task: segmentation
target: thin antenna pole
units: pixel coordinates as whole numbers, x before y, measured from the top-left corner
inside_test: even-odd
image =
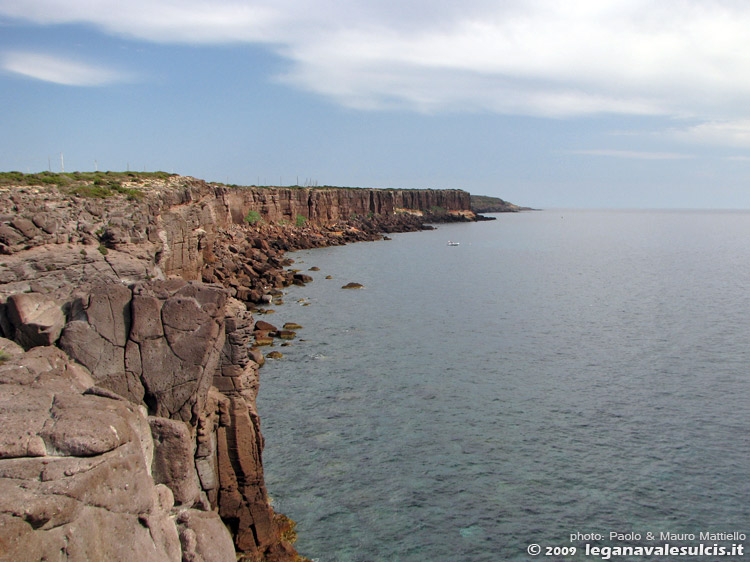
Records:
[[[63,173],[65,172],[64,167],[64,161],[63,154],[61,151],[60,155],[61,169],[61,173]]]

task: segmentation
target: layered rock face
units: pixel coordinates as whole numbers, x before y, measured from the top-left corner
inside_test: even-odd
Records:
[[[137,184],[139,197],[77,198],[55,187],[0,188],[0,285],[0,417],[0,562],[23,560],[136,560],[231,561],[291,561],[300,559],[289,542],[292,522],[272,510],[265,487],[262,461],[263,441],[256,405],[262,354],[252,346],[254,303],[267,301],[284,286],[307,280],[287,269],[283,251],[373,238],[388,230],[413,230],[423,226],[419,214],[439,206],[442,212],[466,211],[469,195],[459,191],[322,190],[226,188],[187,177]],[[263,224],[247,225],[250,210],[261,216]]]
[[[315,224],[324,225],[349,219],[353,216],[380,215],[391,215],[400,210],[415,210],[428,211],[434,208],[440,208],[449,211],[467,210],[471,208],[469,193],[461,190],[393,190],[371,189],[351,189],[249,188],[251,189],[229,191],[225,195],[235,213],[234,220],[241,221],[249,210],[257,210],[267,222],[294,221],[299,215]]]

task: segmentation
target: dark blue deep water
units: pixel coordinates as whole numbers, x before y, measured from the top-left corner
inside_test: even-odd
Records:
[[[662,544],[658,541],[610,542],[609,532],[682,533],[750,531],[750,212],[568,211],[500,214],[494,222],[440,226],[434,231],[394,235],[392,240],[301,252],[290,255],[315,282],[290,289],[276,314],[263,317],[276,324],[294,320],[305,327],[290,347],[276,347],[286,355],[262,368],[259,404],[265,438],[266,481],[276,509],[298,521],[298,551],[318,561],[420,561],[583,560],[582,545]],[[574,556],[529,557],[525,549],[530,544],[580,547]],[[604,540],[570,542],[574,532],[603,534]],[[362,290],[341,290],[350,280],[366,285]],[[684,560],[716,560],[709,557],[680,557]]]

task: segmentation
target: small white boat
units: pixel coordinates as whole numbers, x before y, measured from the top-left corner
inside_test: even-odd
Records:
[[[448,241],[447,245],[450,246],[457,246],[461,243],[457,242]]]

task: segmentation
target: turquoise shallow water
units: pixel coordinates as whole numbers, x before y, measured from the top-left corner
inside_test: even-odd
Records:
[[[527,544],[571,546],[570,533],[742,531],[750,534],[748,366],[750,361],[750,212],[547,211],[505,215],[490,223],[442,225],[435,231],[394,235],[392,240],[294,253],[298,268],[320,267],[311,285],[290,288],[283,306],[267,319],[277,324],[292,320],[305,326],[282,360],[268,362],[261,372],[260,411],[266,443],[266,481],[276,509],[298,521],[299,552],[321,561],[451,561],[528,560]],[[364,290],[343,291],[339,288],[352,280],[366,285]]]

